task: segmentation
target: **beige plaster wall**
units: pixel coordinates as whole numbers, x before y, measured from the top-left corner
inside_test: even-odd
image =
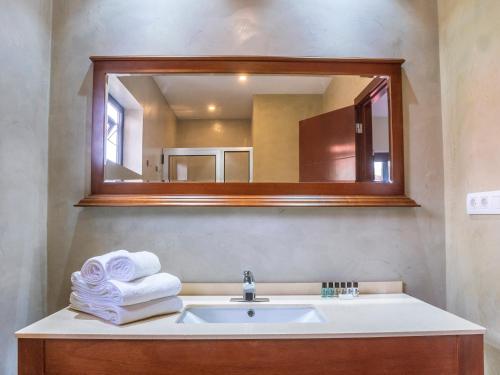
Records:
[[[0,176],[0,272],[0,374],[10,375],[17,374],[17,342],[14,335],[15,331],[43,317],[45,313],[47,231],[48,137],[49,130],[48,123],[50,70],[51,0],[19,0],[15,1],[0,1]]]
[[[123,166],[128,169],[137,174],[142,175],[143,159],[142,161],[143,141],[143,132],[144,128],[143,124],[144,120],[144,111],[142,110],[124,108],[124,123],[123,146]]]
[[[143,145],[142,156],[143,160],[142,171],[142,177],[146,180],[157,181],[162,179],[162,168],[161,161],[162,149],[165,147],[172,147],[175,145],[176,131],[176,116],[168,104],[153,78],[149,76],[126,76],[119,79],[140,104],[143,109]]]
[[[151,250],[158,254],[166,270],[177,274],[185,281],[240,281],[243,268],[252,269],[258,281],[319,281],[329,279],[404,280],[409,293],[441,307],[445,304],[445,264],[442,153],[437,18],[436,1],[379,0],[353,1],[322,0],[300,1],[175,1],[131,0],[127,1],[55,0],[52,60],[50,178],[48,237],[48,294],[49,312],[66,305],[70,289],[69,276],[86,258],[111,249]],[[72,205],[89,192],[92,70],[89,55],[252,55],[404,57],[403,77],[407,193],[421,204],[421,208],[183,208],[76,208]]]
[[[253,95],[252,129],[252,144],[254,148],[253,164],[254,182],[299,182],[299,121],[309,118],[322,113],[322,95]]]
[[[470,216],[466,214],[466,193],[500,189],[500,175],[497,170],[500,163],[500,107],[499,102],[500,73],[497,67],[500,56],[500,2],[493,0],[445,0],[439,2],[439,21],[445,175],[446,236],[447,272],[447,306],[450,311],[483,325],[488,329],[486,336],[486,369],[488,374],[500,374],[500,216]]]
[[[250,147],[252,142],[251,135],[251,120],[247,119],[239,120],[177,120],[176,137],[175,147]]]
[[[323,95],[323,111],[327,112],[355,104],[354,100],[361,92],[372,80],[372,78],[346,75],[338,75],[333,77]]]

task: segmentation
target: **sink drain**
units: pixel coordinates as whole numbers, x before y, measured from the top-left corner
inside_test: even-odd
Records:
[[[249,309],[247,312],[247,314],[249,317],[253,317],[255,315],[255,311],[253,309]]]

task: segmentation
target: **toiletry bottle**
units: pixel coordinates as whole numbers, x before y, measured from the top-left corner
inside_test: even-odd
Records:
[[[353,296],[352,283],[353,282],[347,282],[346,285],[346,294],[351,296],[352,294]]]
[[[328,293],[327,282],[322,282],[321,293],[321,297],[323,298],[328,297]]]
[[[352,299],[354,298],[352,292],[352,283],[350,282],[341,282],[341,288],[342,292],[339,296],[340,299],[349,300],[347,299]]]
[[[334,285],[333,297],[339,297],[340,289],[340,284],[339,282],[335,282]]]
[[[333,297],[334,291],[333,285],[334,286],[333,282],[329,282],[328,285],[328,297]]]
[[[340,291],[339,296],[345,295],[346,293],[346,284],[345,282],[341,282],[340,285]]]
[[[359,285],[357,281],[353,282],[353,295],[356,297],[360,296],[359,295],[359,288],[358,284]]]

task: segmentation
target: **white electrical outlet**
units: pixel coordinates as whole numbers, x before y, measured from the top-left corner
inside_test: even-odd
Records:
[[[471,193],[467,194],[467,199],[466,203],[467,209],[467,213],[471,215],[481,215],[485,214],[490,215],[500,214],[500,191],[491,191],[487,192],[483,192]]]

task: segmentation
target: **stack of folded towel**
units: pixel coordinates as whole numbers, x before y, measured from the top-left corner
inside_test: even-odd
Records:
[[[88,313],[118,325],[159,315],[176,312],[182,309],[182,301],[177,295],[181,289],[181,282],[177,277],[167,273],[159,273],[161,266],[158,258],[155,254],[145,251],[132,253],[125,250],[118,250],[87,260],[80,271],[74,272],[71,277],[72,291],[70,298],[70,307],[74,309]]]

